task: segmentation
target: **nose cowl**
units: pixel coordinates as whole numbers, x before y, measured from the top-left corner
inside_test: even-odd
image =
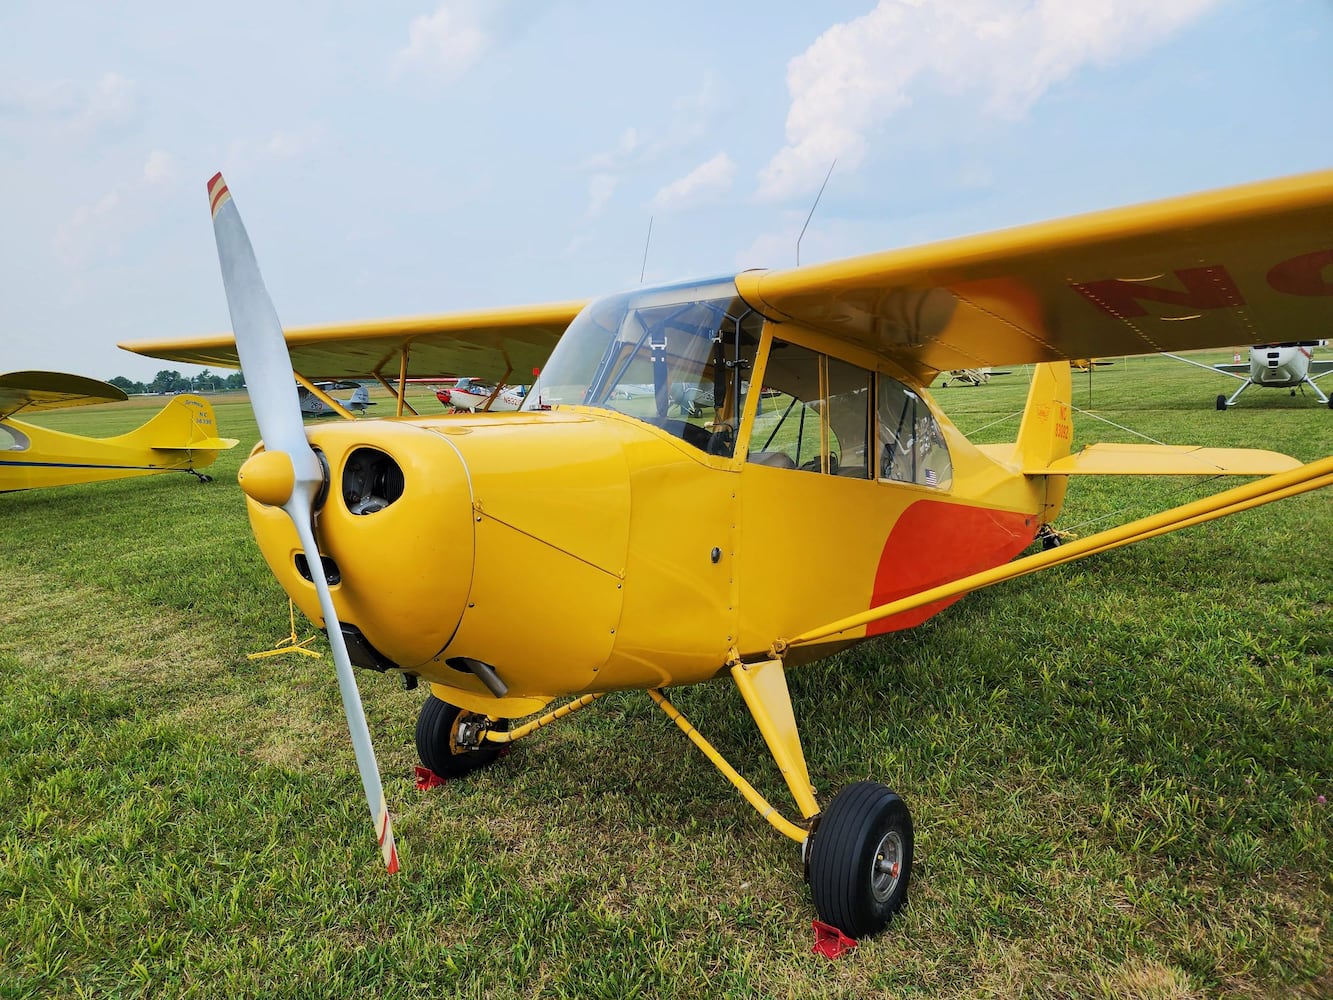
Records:
[[[380,656],[407,670],[431,660],[453,637],[468,601],[474,558],[472,499],[466,470],[456,451],[440,437],[405,423],[364,423],[349,421],[313,430],[309,438],[328,463],[331,485],[314,521],[320,552],[337,566],[339,580],[331,592],[341,622],[355,626]],[[284,514],[247,489],[252,527],[266,559],[285,590],[311,620],[322,622],[315,590],[297,566],[300,545]]]

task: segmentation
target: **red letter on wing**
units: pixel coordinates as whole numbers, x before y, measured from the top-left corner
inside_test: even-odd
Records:
[[[1292,295],[1303,296],[1333,296],[1333,280],[1323,275],[1333,262],[1333,249],[1296,256],[1276,265],[1268,272],[1267,279],[1273,290]]]
[[[1149,314],[1139,300],[1149,300],[1194,310],[1244,305],[1244,299],[1224,266],[1212,265],[1174,271],[1184,289],[1167,288],[1136,281],[1121,279],[1107,279],[1083,283],[1073,282],[1073,287],[1109,315],[1119,318],[1133,318]]]

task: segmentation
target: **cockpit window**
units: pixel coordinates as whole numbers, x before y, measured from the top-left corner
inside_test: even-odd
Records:
[[[952,464],[945,438],[937,420],[923,399],[904,384],[882,373],[879,377],[878,408],[878,425],[880,445],[880,478],[948,490],[952,483]]]
[[[733,278],[634,291],[602,299],[586,307],[568,328],[523,404],[523,410],[545,409],[565,403],[621,411],[656,426],[713,455],[731,456],[763,320],[738,297]]]
[[[16,428],[0,423],[0,451],[23,451],[28,449],[30,445],[29,438]]]

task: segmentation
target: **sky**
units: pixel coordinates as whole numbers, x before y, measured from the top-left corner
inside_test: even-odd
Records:
[[[640,4],[619,0],[378,0],[266,0],[202,6],[171,0],[7,0],[0,8],[0,165],[4,234],[0,247],[0,371],[47,369],[147,381],[168,364],[118,350],[118,340],[185,336],[229,329],[204,185],[222,169],[248,228],[278,313],[291,326],[592,297],[650,282],[833,259],[1254,180],[1332,167],[1333,0],[722,0]]]

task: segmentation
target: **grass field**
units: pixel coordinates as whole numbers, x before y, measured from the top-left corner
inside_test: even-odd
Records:
[[[811,772],[823,793],[871,776],[906,796],[918,829],[911,902],[888,930],[834,963],[811,955],[813,910],[793,845],[770,830],[640,692],[618,694],[523,743],[487,771],[424,794],[413,787],[413,724],[423,693],[366,673],[359,676],[395,822],[404,871],[389,878],[379,865],[328,659],[244,657],[288,633],[287,603],[252,544],[235,473],[257,433],[246,404],[217,397],[222,432],[243,439],[203,486],[183,474],[1,496],[0,603],[0,998],[176,996],[582,997],[1031,996],[1173,997],[1333,995],[1333,804],[1333,671],[1333,502],[1326,490],[976,593],[916,630],[875,641],[790,676]],[[1076,442],[1136,439],[1107,420],[1163,442],[1276,448],[1306,460],[1333,454],[1333,412],[1281,391],[1249,389],[1233,412],[1216,413],[1212,400],[1232,383],[1161,359],[1129,359],[1075,382]],[[788,796],[736,691],[719,683],[674,693],[683,712],[776,803]],[[1076,481],[1061,525],[1085,532],[1223,488],[1225,482],[1123,480]],[[985,386],[936,392],[954,422],[981,442],[1012,439],[1027,379],[1021,370]],[[147,416],[133,403],[45,415],[41,423],[86,433],[117,433]]]

